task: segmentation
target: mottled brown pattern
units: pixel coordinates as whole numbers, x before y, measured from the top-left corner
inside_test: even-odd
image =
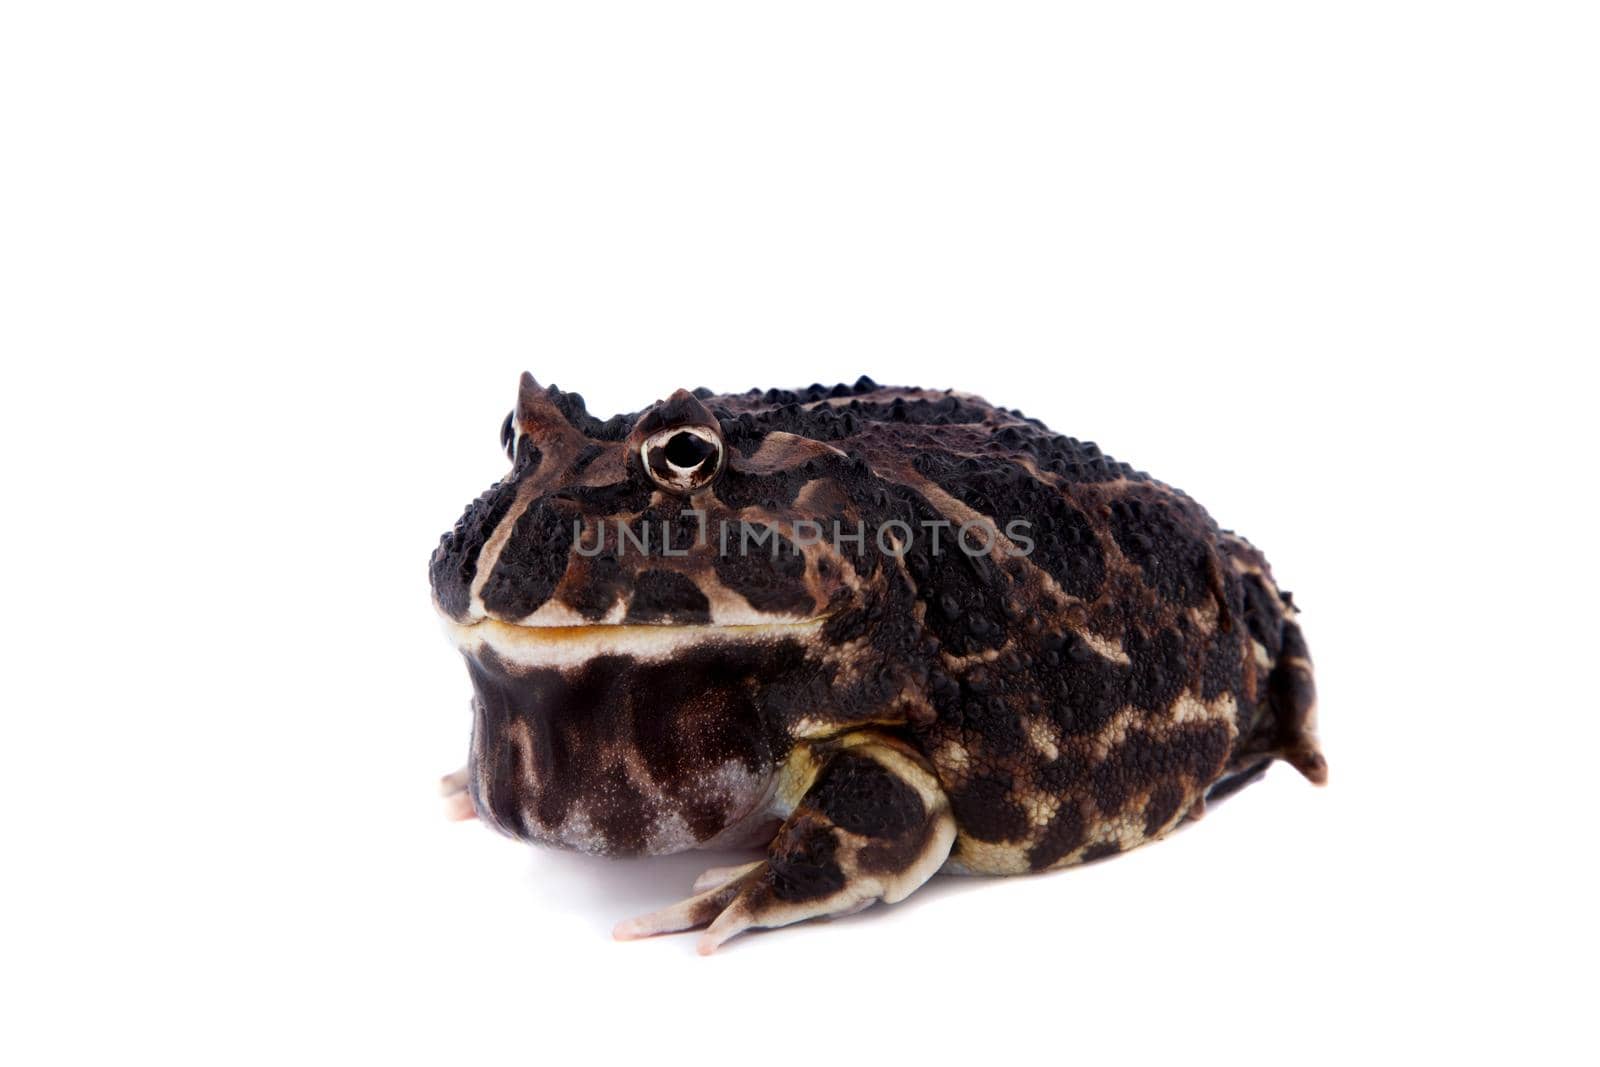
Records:
[[[785,796],[786,764],[871,726],[929,769],[959,828],[945,870],[1011,874],[1113,855],[1170,831],[1214,790],[1231,792],[1279,757],[1319,783],[1327,771],[1316,742],[1312,666],[1292,608],[1257,549],[1216,524],[1190,497],[1033,420],[962,393],[856,385],[718,396],[684,390],[639,413],[599,422],[576,397],[525,378],[504,438],[514,466],[442,540],[430,567],[437,607],[451,620],[478,687],[472,796],[492,824],[513,835],[606,852],[673,850],[795,815],[800,796]],[[892,824],[905,795],[859,773],[854,788]],[[847,772],[820,773],[835,806]],[[701,436],[672,443],[672,432],[688,426]],[[781,864],[761,877],[784,887]],[[665,650],[651,635],[685,638]],[[761,539],[740,541],[741,522]]]

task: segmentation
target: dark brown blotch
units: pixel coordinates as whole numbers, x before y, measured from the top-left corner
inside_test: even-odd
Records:
[[[925,808],[917,791],[874,758],[844,750],[831,758],[806,796],[806,803],[839,827],[851,833],[877,838],[898,838],[910,833],[926,820]]]
[[[1123,851],[1121,843],[1114,840],[1095,842],[1085,849],[1081,858],[1081,862],[1088,863],[1118,855]]]
[[[492,614],[509,619],[517,619],[532,613],[550,597],[566,571],[573,534],[572,519],[566,511],[543,498],[532,505],[519,516],[482,591],[483,606]]]
[[[1147,794],[1166,782],[1208,784],[1219,772],[1229,753],[1230,732],[1225,724],[1215,721],[1165,726],[1157,732],[1139,729],[1130,731],[1126,738],[1093,767],[1090,778],[1093,799],[1101,812],[1108,816],[1119,814],[1134,796]]]
[[[810,616],[816,609],[815,599],[805,586],[806,559],[777,528],[754,523],[749,525],[750,537],[744,537],[744,527],[735,522],[731,527],[726,553],[719,551],[715,563],[716,574],[723,584],[741,596],[757,611],[798,616]]]
[[[1153,837],[1158,833],[1176,816],[1185,796],[1185,790],[1174,781],[1166,781],[1157,785],[1152,791],[1145,807],[1145,833],[1147,837]]]
[[[785,901],[813,900],[830,897],[844,888],[846,877],[836,857],[838,842],[829,825],[816,816],[807,817],[802,811],[787,823],[769,848],[768,862],[773,896]]]
[[[988,842],[1006,842],[1021,839],[1027,834],[1029,827],[1027,812],[1010,794],[1011,784],[1008,778],[980,774],[949,793],[950,804],[956,820],[966,834],[976,840]]]
[[[710,622],[710,606],[707,598],[689,577],[677,572],[652,568],[638,575],[625,621],[629,623],[670,623],[678,625],[704,624]]]

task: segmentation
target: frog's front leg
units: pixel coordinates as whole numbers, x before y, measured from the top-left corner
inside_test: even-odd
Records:
[[[957,833],[947,798],[930,768],[914,749],[886,735],[862,732],[799,748],[786,766],[778,791],[780,805],[792,808],[761,861],[708,872],[695,882],[696,895],[666,909],[619,924],[613,933],[623,940],[709,925],[699,941],[699,952],[709,954],[727,939],[747,929],[780,926],[811,918],[852,914],[879,900],[893,903],[905,898],[943,865]]]

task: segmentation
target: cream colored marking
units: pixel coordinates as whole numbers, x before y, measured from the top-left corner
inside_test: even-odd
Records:
[[[980,842],[966,836],[960,836],[944,869],[949,874],[1026,874],[1030,869],[1027,857],[1027,846],[1006,843]]]
[[[954,819],[947,806],[947,801],[941,796],[934,826],[924,850],[913,865],[893,876],[893,881],[884,885],[881,899],[888,904],[894,904],[904,899],[922,885],[941,868],[953,848],[958,832]]]
[[[1020,563],[1025,569],[1023,574],[1038,585],[1037,601],[1041,603],[1048,602],[1052,597],[1069,606],[1085,604],[1090,602],[1068,593],[1045,568],[1034,562],[1032,553],[1022,554],[1016,544],[1006,536],[1005,527],[1010,523],[1002,516],[987,516],[971,508],[947,492],[935,482],[925,477],[907,462],[896,467],[893,473],[903,482],[916,488],[940,513],[958,528],[966,521],[981,520],[991,523],[995,531],[988,557],[999,567],[1005,568],[1008,563]],[[1113,538],[1104,537],[1099,527],[1091,527],[1091,533],[1101,548],[1109,571],[1113,551],[1119,556]],[[1114,660],[1122,651],[1118,647],[1113,654],[1101,653]],[[957,535],[957,528],[945,531],[951,538]],[[1053,479],[1047,482],[1059,490],[1062,486]]]
[[[712,568],[692,570],[668,566],[689,579],[707,599],[710,618],[709,627],[745,627],[798,624],[813,621],[807,618],[762,612],[751,607],[746,599],[720,581]],[[617,601],[598,619],[585,617],[562,601],[569,577],[565,576],[554,593],[538,609],[510,624],[525,629],[583,628],[630,625],[672,625],[668,624],[626,624],[629,605],[627,597],[619,593]]]
[[[1255,562],[1238,555],[1230,554],[1229,558],[1236,572],[1242,575],[1254,575],[1260,577],[1266,577],[1262,568]],[[1273,590],[1272,583],[1266,582],[1269,591]]]
[[[459,650],[469,654],[487,647],[513,664],[530,667],[574,667],[602,655],[621,655],[647,662],[665,660],[688,648],[719,642],[735,644],[813,637],[819,630],[824,619],[743,626],[695,625],[670,626],[626,625],[523,627],[488,619],[465,625],[446,620],[445,629]]]
[[[780,625],[807,620],[761,612],[751,607],[745,597],[722,582],[712,566],[691,576],[697,588],[708,600],[712,624],[720,626],[742,626],[776,624]],[[813,594],[813,603],[826,604],[826,598],[818,598]]]
[[[509,539],[516,522],[527,508],[536,495],[535,483],[540,480],[535,476],[519,487],[512,503],[505,515],[487,539],[477,555],[475,576],[469,590],[468,611],[478,616],[486,612],[481,597],[483,587],[494,570],[504,546]]]
[[[793,544],[792,516],[773,512],[756,504],[732,511],[737,521],[724,519],[725,527],[713,526],[707,531],[707,547],[714,553],[727,556],[744,555],[772,558],[772,544],[766,541],[759,544],[744,539],[746,527],[767,526]],[[692,575],[697,585],[712,603],[713,620],[723,625],[778,621],[774,616],[763,614],[750,607],[746,599],[720,582],[712,568]],[[796,547],[796,553],[806,562],[801,581],[814,604],[825,605],[834,591],[822,585],[817,566],[820,558],[839,559],[830,546],[831,531],[825,528],[820,540]],[[858,581],[850,587],[860,589]]]
[[[504,624],[531,629],[562,628],[576,628],[621,625],[626,616],[628,606],[625,599],[620,597],[602,616],[596,619],[587,618],[560,600],[558,595],[552,595],[537,610],[513,623]]]
[[[1042,578],[1050,578],[1047,573],[1031,564],[1029,559],[1004,532],[1009,520],[1001,516],[988,516],[970,507],[950,494],[935,482],[923,476],[907,463],[897,470],[897,474],[925,497],[952,526],[940,529],[940,551],[965,552],[958,539],[961,526],[968,522],[985,522],[995,532],[986,556],[1002,567],[1007,560],[1016,559],[1029,564],[1031,570]],[[982,543],[975,535],[971,535],[967,544],[975,548]],[[930,537],[928,530],[914,531],[914,537]],[[1062,592],[1061,596],[1069,600],[1077,600]]]
[[[1069,485],[1086,483],[1073,483],[1063,476],[1040,468],[1032,457],[1025,454],[1016,454],[1006,457],[1023,466],[1038,480],[1055,488],[1062,489]],[[1130,486],[1136,485],[1157,486],[1171,493],[1171,488],[1153,480],[1140,482],[1121,475],[1104,481],[1089,483],[1096,489],[1123,491]]]
[[[1235,710],[1235,703],[1232,694],[1222,694],[1210,704],[1204,702],[1190,692],[1184,692],[1172,707],[1170,721],[1176,723],[1200,722],[1216,719],[1231,719]]]
[[[970,766],[970,755],[968,749],[958,741],[947,741],[939,750],[934,759],[935,765],[950,773],[963,776]]]
[[[1122,707],[1092,740],[1092,756],[1095,762],[1105,759],[1113,748],[1125,741],[1130,727],[1136,719],[1141,719],[1143,714],[1130,707]]]
[[[832,544],[831,521],[839,522],[841,537],[848,535],[853,546],[856,528],[842,516],[831,513],[852,505],[833,479],[824,477],[814,477],[803,484],[795,496],[792,507],[796,512],[813,514],[824,513],[829,515],[828,523],[817,520],[823,527],[823,543]],[[862,546],[870,545],[876,531],[861,518],[863,526]]]
[[[481,597],[482,588],[497,565],[498,559],[516,524],[535,498],[548,487],[547,471],[565,471],[582,445],[590,442],[580,434],[572,430],[555,441],[544,442],[545,455],[538,470],[519,487],[512,504],[500,523],[486,540],[477,557],[477,569],[469,592],[468,611],[476,616],[486,614]],[[523,421],[519,418],[517,423],[522,433],[527,434]],[[497,487],[511,476],[510,472],[490,489]]]
[[[1130,658],[1119,642],[1094,633],[1086,628],[1074,631],[1083,641],[1090,648],[1103,658],[1126,667],[1132,663]]]
[[[1050,824],[1060,807],[1062,799],[1045,792],[1034,790],[1029,790],[1017,798],[1028,814],[1030,826],[1033,832],[1030,836],[1030,841],[1035,841]]]
[[[1302,725],[1300,733],[1301,742],[1308,742],[1314,752],[1320,753],[1320,745],[1317,738],[1318,710],[1317,702],[1314,694],[1311,703],[1302,710]],[[1313,671],[1313,664],[1308,658],[1300,656],[1286,656],[1281,659],[1278,665],[1280,668],[1296,670],[1310,678]]]
[[[1221,617],[1221,602],[1214,596],[1206,598],[1198,604],[1190,607],[1188,613],[1191,620],[1203,633],[1210,633],[1214,631]]]
[[[842,736],[865,727],[876,726],[902,726],[906,720],[902,714],[887,713],[871,718],[851,718],[847,721],[806,715],[798,719],[791,728],[792,736],[811,741],[825,740],[837,736]]]
[[[786,818],[793,812],[806,792],[810,788],[821,768],[821,762],[812,745],[802,742],[795,745],[788,758],[778,771],[770,811],[781,818]]]
[[[755,452],[746,458],[739,459],[735,465],[739,470],[752,473],[763,474],[799,466],[812,459],[829,455],[842,457],[846,455],[843,451],[824,442],[780,431],[771,431],[764,439]]]
[[[626,458],[628,453],[625,448],[612,446],[607,448],[584,468],[581,476],[576,484],[595,487],[608,486],[620,481],[628,475]]]
[[[1058,757],[1059,753],[1052,730],[1045,719],[1040,716],[1033,716],[1028,719],[1026,727],[1030,741],[1036,750],[1043,755],[1047,761],[1053,761]]]
[[[1005,643],[998,648],[983,649],[966,655],[958,655],[941,649],[939,653],[941,659],[951,672],[962,672],[975,665],[991,663],[999,659],[1003,653],[1011,648],[1015,642],[1009,636]]]

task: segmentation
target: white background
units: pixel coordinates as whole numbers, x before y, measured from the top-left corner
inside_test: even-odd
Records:
[[[1593,1062],[1595,717],[1592,361],[1597,353],[1597,29],[1588,4],[885,4],[7,4],[0,18],[0,447],[5,469],[1,1058],[9,1062],[747,1062],[1331,1062],[1413,1056]],[[424,564],[438,536],[504,466],[495,435],[522,369],[584,394],[601,417],[698,384],[721,390],[855,379],[967,389],[1025,411],[1186,489],[1265,549],[1306,613],[1333,781],[1319,792],[1284,767],[1172,839],[1111,862],[1036,878],[934,883],[898,907],[739,940],[701,960],[690,936],[616,945],[611,923],[678,898],[710,856],[621,863],[536,852],[441,816],[433,781],[465,758],[467,677],[429,608]]]

